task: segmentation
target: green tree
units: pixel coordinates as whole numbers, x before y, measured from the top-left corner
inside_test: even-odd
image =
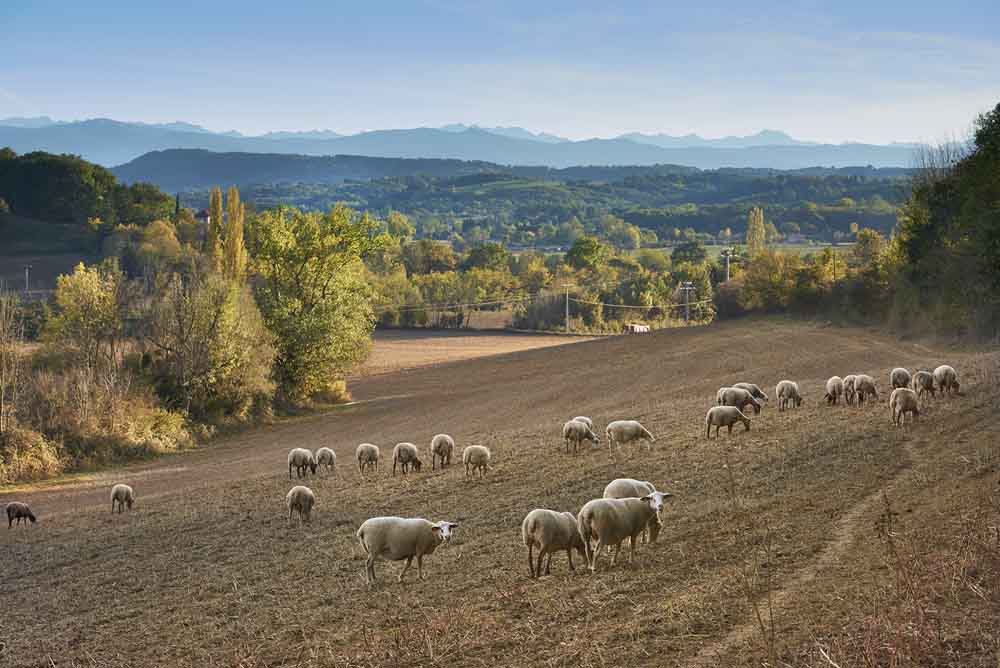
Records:
[[[764,221],[763,210],[759,207],[754,207],[749,212],[747,221],[746,244],[751,255],[755,255],[765,249],[767,242],[767,230]]]
[[[245,217],[245,205],[241,203],[239,193],[236,187],[232,187],[227,191],[226,205],[227,209],[226,230],[223,241],[222,258],[223,273],[234,282],[242,284],[245,275],[248,259],[245,243],[244,227]]]
[[[660,273],[668,271],[670,267],[670,259],[662,251],[651,249],[642,249],[636,253],[635,258],[642,267],[651,272],[656,273]]]
[[[214,187],[210,193],[209,216],[206,234],[205,253],[217,271],[221,271],[222,267],[223,221],[223,196],[220,188]]]
[[[402,261],[410,276],[435,272],[453,271],[458,265],[458,260],[454,252],[449,244],[435,241],[430,239],[421,239],[404,245],[402,249]]]
[[[390,211],[384,222],[384,228],[389,237],[396,239],[409,241],[415,233],[415,228],[409,221],[408,217],[404,214],[397,211]]]
[[[690,241],[679,244],[675,247],[671,254],[671,259],[674,264],[689,263],[697,265],[705,262],[707,258],[707,251],[702,243],[698,241]]]
[[[568,264],[576,269],[595,269],[605,264],[610,254],[610,250],[595,237],[587,236],[581,236],[575,241],[565,257]]]
[[[886,242],[885,238],[876,231],[866,228],[858,232],[856,238],[856,242],[851,250],[851,254],[856,263],[862,266],[867,266],[872,265],[885,248]]]
[[[300,401],[325,390],[352,366],[367,354],[374,321],[370,290],[363,277],[363,258],[380,247],[384,240],[378,233],[378,224],[366,215],[360,216],[347,207],[340,205],[323,214],[284,207],[265,212],[254,218],[248,228],[248,245],[255,275],[256,293],[265,322],[276,338],[274,374],[281,395],[289,400]]]
[[[507,269],[510,257],[509,253],[503,245],[493,242],[489,242],[475,246],[469,250],[468,254],[463,264],[463,269],[482,268],[498,270]]]

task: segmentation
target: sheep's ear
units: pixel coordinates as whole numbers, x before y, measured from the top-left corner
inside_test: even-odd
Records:
[[[674,496],[673,493],[669,492],[662,492],[663,496],[666,497],[670,497]]]
[[[438,526],[432,526],[431,529],[432,533],[438,534],[443,530]]]
[[[450,528],[455,528],[459,526],[457,523],[453,523],[449,522],[448,524]]]
[[[649,495],[645,495],[647,496],[640,497],[640,500],[645,501],[649,501],[652,497]]]

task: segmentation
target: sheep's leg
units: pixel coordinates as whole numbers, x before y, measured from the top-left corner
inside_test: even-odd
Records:
[[[369,555],[366,561],[366,582],[370,584],[376,581],[374,566],[375,558],[373,554],[369,554]]]
[[[541,577],[542,573],[542,563],[545,553],[545,547],[540,547],[538,554],[536,558],[535,571],[535,577]]]
[[[573,563],[572,552],[572,547],[568,548],[567,549],[567,554],[569,562],[569,568],[571,572],[575,572],[575,567]]]
[[[529,542],[528,547],[528,560],[530,576],[533,578],[536,577],[535,574],[533,552],[533,542]]]
[[[591,572],[596,572],[596,565],[601,549],[605,545],[602,539],[599,538],[595,549],[592,553],[592,557],[590,561],[590,568]]]
[[[613,567],[616,563],[621,549],[621,544],[620,542],[614,545],[614,552],[611,559],[611,564]]]
[[[418,579],[423,581],[424,577],[422,571],[422,554],[418,554],[416,558],[417,558],[418,570]]]
[[[402,582],[405,575],[408,570],[411,566],[412,561],[414,556],[411,556],[406,559],[406,564],[401,572],[398,577],[398,582]]]
[[[468,463],[466,463],[466,477],[468,478],[470,474],[470,468]]]

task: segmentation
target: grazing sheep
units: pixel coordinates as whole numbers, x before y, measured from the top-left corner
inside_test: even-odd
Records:
[[[628,478],[620,478],[614,480],[605,487],[603,494],[603,498],[621,499],[626,498],[639,498],[652,494],[657,491],[652,483]],[[647,543],[656,542],[660,529],[660,523],[654,520],[650,520],[647,530],[643,532],[642,541]],[[671,493],[664,493],[669,497]]]
[[[651,451],[652,443],[656,441],[652,434],[637,421],[633,420],[616,420],[607,425],[606,430],[606,434],[609,446],[609,451],[613,452],[617,443],[619,449],[623,445],[633,441],[646,440],[649,445],[647,446]]]
[[[293,512],[298,514],[300,523],[303,521],[310,522],[312,509],[315,505],[315,496],[311,489],[305,486],[298,485],[292,488],[286,495],[286,505],[288,509],[288,521],[291,523]]]
[[[740,382],[732,385],[732,387],[749,391],[754,398],[765,401],[769,401],[769,398],[767,394],[763,392],[759,386],[755,384],[747,382]]]
[[[294,448],[288,453],[287,460],[290,480],[292,477],[292,469],[295,468],[297,478],[307,477],[307,470],[315,475],[317,468],[317,461],[313,454],[310,450],[303,448]]]
[[[909,388],[912,380],[911,375],[907,369],[899,367],[896,367],[889,374],[891,389],[904,388]]]
[[[651,520],[662,523],[662,515],[666,494],[658,492],[637,498],[611,499],[607,498],[595,499],[587,502],[580,511],[577,520],[578,531],[584,543],[586,557],[591,571],[595,572],[597,560],[602,547],[606,545],[615,547],[615,553],[612,559],[612,566],[616,561],[623,541],[630,538],[630,562],[633,558],[638,537],[646,528]],[[597,539],[596,549],[591,547],[591,539]]]
[[[743,422],[746,431],[750,431],[750,418],[743,414],[740,409],[733,406],[714,406],[706,413],[706,438],[711,438],[711,428],[715,426],[717,439],[719,430],[723,426],[728,427],[728,433],[731,435],[733,427],[737,422]]]
[[[446,434],[439,434],[434,436],[431,442],[430,449],[432,457],[432,470],[435,469],[436,460],[440,458],[442,469],[446,466],[450,466],[453,451],[455,447],[455,443],[453,438]]]
[[[918,403],[918,396],[912,389],[900,387],[893,390],[890,396],[889,405],[892,416],[893,424],[897,426],[903,425],[905,414],[908,413],[912,414],[914,419],[918,418],[920,414]]]
[[[466,476],[474,475],[478,471],[481,478],[485,476],[487,469],[490,468],[491,454],[490,450],[486,447],[481,445],[471,445],[466,447],[463,451],[462,459],[466,469]]]
[[[748,404],[753,407],[755,414],[759,414],[762,407],[761,403],[755,398],[750,391],[742,388],[731,387],[729,388],[721,388],[717,394],[717,404],[725,406],[735,406],[742,411]]]
[[[117,484],[112,487],[110,496],[111,502],[111,512],[114,513],[117,506],[119,514],[127,507],[130,512],[135,501],[135,496],[133,488],[125,484]]]
[[[365,469],[370,468],[377,472],[379,470],[380,450],[378,446],[368,443],[362,443],[356,449],[356,457],[358,465],[359,474],[364,474]]]
[[[934,384],[934,377],[931,372],[920,370],[915,373],[913,377],[913,385],[917,392],[918,398],[922,398],[925,393],[929,393],[932,397],[936,397],[936,390]]]
[[[856,376],[855,383],[856,398],[859,406],[863,404],[867,397],[871,397],[877,401],[879,397],[876,384],[874,380],[871,376],[864,374],[860,374]]]
[[[374,565],[377,558],[393,561],[407,560],[405,566],[398,576],[398,581],[402,582],[404,576],[416,556],[419,579],[423,579],[422,568],[422,557],[431,554],[442,544],[450,541],[454,530],[459,524],[444,521],[436,523],[421,518],[377,517],[366,520],[355,534],[367,555],[366,566],[366,583],[373,584],[376,580]]]
[[[528,550],[528,560],[531,577],[540,577],[543,557],[548,556],[545,568],[545,575],[550,574],[552,552],[565,550],[568,557],[570,570],[575,571],[572,558],[572,550],[576,549],[581,556],[585,556],[585,548],[577,527],[576,517],[570,512],[561,512],[545,509],[533,509],[523,520],[521,530],[523,543]],[[533,549],[538,547],[537,566],[533,555]]]
[[[958,380],[957,373],[954,368],[948,365],[941,365],[936,368],[933,373],[934,378],[942,395],[951,393],[961,395],[960,384]]]
[[[565,446],[565,451],[569,454],[571,443],[574,454],[576,452],[583,441],[591,441],[594,445],[599,445],[599,439],[590,427],[585,423],[575,418],[565,423],[562,430]]]
[[[574,421],[582,422],[585,424],[592,430],[594,429],[594,425],[592,419],[586,416],[577,416],[571,419]]]
[[[779,411],[783,411],[790,406],[799,407],[803,402],[797,383],[789,380],[782,380],[776,385],[775,393],[778,400],[778,407]]]
[[[318,466],[324,466],[329,473],[335,471],[336,465],[336,454],[330,447],[321,447],[316,451],[315,458]]]
[[[825,397],[828,403],[834,405],[838,403],[839,399],[844,393],[844,381],[838,376],[833,376],[826,382],[826,392]]]
[[[395,476],[397,464],[399,464],[403,474],[406,475],[411,467],[418,472],[421,470],[422,464],[417,447],[412,443],[407,442],[397,443],[393,450],[393,471],[392,475]]]
[[[857,375],[851,374],[844,377],[843,381],[844,387],[844,395],[846,403],[850,405],[853,405],[856,395],[855,383]]]
[[[33,524],[37,521],[35,516],[30,509],[28,505],[22,502],[11,502],[6,505],[6,512],[8,519],[8,529],[12,528],[15,521],[19,526],[23,520],[26,526],[29,521]]]

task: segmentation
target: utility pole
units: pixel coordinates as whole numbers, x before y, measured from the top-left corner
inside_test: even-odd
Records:
[[[564,284],[565,292],[565,333],[570,333],[569,314],[569,288],[572,286],[569,284]]]
[[[29,291],[29,272],[33,265],[28,264],[24,266],[24,274],[25,278],[24,289],[25,295],[27,295]]]
[[[734,247],[725,248],[721,253],[725,260],[725,280],[727,283],[730,279],[730,261],[732,257],[737,257],[737,253]]]
[[[683,291],[685,296],[685,323],[689,325],[690,319],[690,292],[695,289],[693,283],[690,281],[684,281],[681,285],[679,289]]]

